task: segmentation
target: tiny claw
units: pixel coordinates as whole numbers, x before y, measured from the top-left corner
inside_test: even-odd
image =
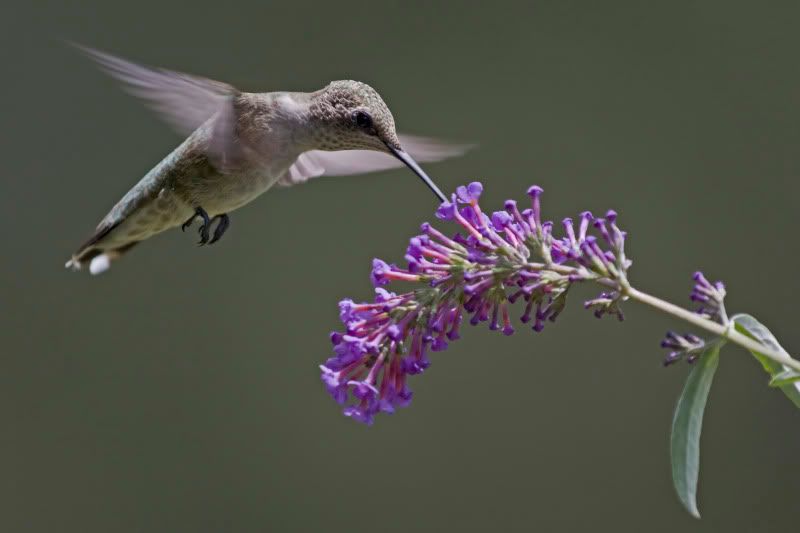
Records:
[[[193,215],[181,225],[182,232],[193,223],[194,219],[198,217],[202,218],[203,222],[199,229],[201,236],[201,240],[198,244],[202,245],[208,242],[209,236],[209,230],[208,230],[210,219],[206,211],[201,207],[196,207]]]
[[[211,239],[208,243],[210,245],[218,241],[223,235],[227,230],[230,224],[230,219],[227,214],[216,215],[215,219],[219,219],[217,226]]]
[[[209,225],[210,227],[210,222],[204,224],[199,228],[200,240],[198,243],[199,246],[205,246],[209,241],[210,236],[209,234],[210,230]]]

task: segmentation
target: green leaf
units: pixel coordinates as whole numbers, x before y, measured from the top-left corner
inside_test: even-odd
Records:
[[[790,384],[800,381],[800,373],[799,373],[792,369],[790,369],[779,373],[772,377],[769,383],[769,386],[774,387],[779,387]]]
[[[703,415],[712,382],[719,360],[720,343],[715,343],[706,349],[697,361],[688,378],[677,404],[672,424],[671,443],[671,457],[673,482],[680,500],[692,516],[700,518],[696,500],[699,471],[699,447]]]
[[[783,393],[798,407],[800,407],[800,382],[796,379],[787,379],[787,372],[797,373],[758,352],[751,351],[752,355],[756,358],[771,377],[770,385],[780,388]],[[737,314],[731,318],[734,322],[736,330],[763,344],[777,351],[786,353],[769,330],[751,315],[743,314]]]

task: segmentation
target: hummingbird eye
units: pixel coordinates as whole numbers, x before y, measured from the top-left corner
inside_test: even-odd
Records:
[[[369,114],[363,111],[357,111],[353,113],[353,120],[360,128],[367,129],[371,129],[373,124],[372,119]]]

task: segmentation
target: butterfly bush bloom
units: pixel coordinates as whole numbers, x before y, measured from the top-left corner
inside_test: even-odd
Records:
[[[623,321],[622,302],[633,299],[712,334],[707,340],[691,333],[668,332],[660,345],[669,351],[664,359],[665,367],[683,359],[691,363],[703,357],[706,363],[692,369],[673,418],[672,457],[673,482],[687,510],[699,518],[696,505],[697,459],[700,422],[721,346],[730,341],[751,351],[771,376],[770,384],[780,388],[796,406],[800,382],[800,362],[783,351],[766,328],[750,315],[738,314],[728,318],[724,303],[726,291],[722,281],[712,283],[700,272],[695,273],[690,299],[698,306],[693,312],[634,288],[627,279],[631,263],[625,252],[627,234],[617,226],[617,212],[609,211],[600,218],[587,211],[556,224],[543,218],[541,204],[543,189],[534,185],[527,190],[530,207],[520,208],[514,200],[506,200],[503,210],[487,213],[479,205],[483,186],[476,181],[460,188],[436,209],[436,217],[457,226],[458,231],[448,234],[424,222],[420,233],[409,240],[403,267],[374,258],[370,275],[376,294],[372,302],[341,301],[339,305],[343,330],[331,333],[334,354],[321,367],[321,378],[331,396],[342,406],[344,415],[370,425],[379,412],[391,413],[410,404],[413,395],[408,385],[409,377],[424,372],[430,365],[430,353],[444,350],[458,338],[462,323],[487,324],[489,329],[512,336],[517,320],[538,333],[558,318],[575,283],[592,282],[603,290],[583,303],[598,319],[608,315]],[[389,292],[402,284],[411,285],[405,292]]]
[[[627,286],[627,272],[631,264],[624,252],[626,233],[617,228],[617,213],[609,210],[604,217],[595,217],[589,212],[580,213],[576,223],[569,217],[560,223],[562,237],[556,236],[556,225],[542,219],[541,204],[542,188],[533,185],[527,191],[531,206],[520,210],[515,200],[506,200],[503,210],[486,214],[478,204],[483,188],[478,181],[457,188],[450,201],[440,204],[435,217],[457,224],[459,231],[449,236],[425,222],[420,234],[410,239],[404,268],[375,258],[370,276],[376,292],[374,302],[356,303],[346,298],[339,305],[344,331],[331,333],[334,355],[321,366],[323,381],[332,397],[343,406],[344,415],[370,425],[378,412],[390,413],[409,404],[413,394],[407,386],[407,377],[424,372],[430,364],[429,353],[444,350],[457,338],[464,319],[472,325],[487,323],[489,328],[510,336],[515,331],[511,316],[519,312],[519,321],[539,333],[548,322],[554,322],[565,307],[568,292],[575,283],[593,280],[609,288],[583,304],[599,318],[607,314],[623,320],[620,304],[625,298],[619,288]],[[398,282],[415,283],[413,290],[398,294],[383,287]],[[713,299],[706,288],[697,294]],[[713,309],[708,300],[703,300],[706,309]],[[517,305],[522,311],[511,311]]]

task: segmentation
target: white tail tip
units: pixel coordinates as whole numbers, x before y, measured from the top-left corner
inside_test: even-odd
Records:
[[[108,254],[105,253],[98,255],[92,259],[89,266],[89,270],[92,275],[97,275],[102,273],[106,271],[110,268],[111,259]]]

